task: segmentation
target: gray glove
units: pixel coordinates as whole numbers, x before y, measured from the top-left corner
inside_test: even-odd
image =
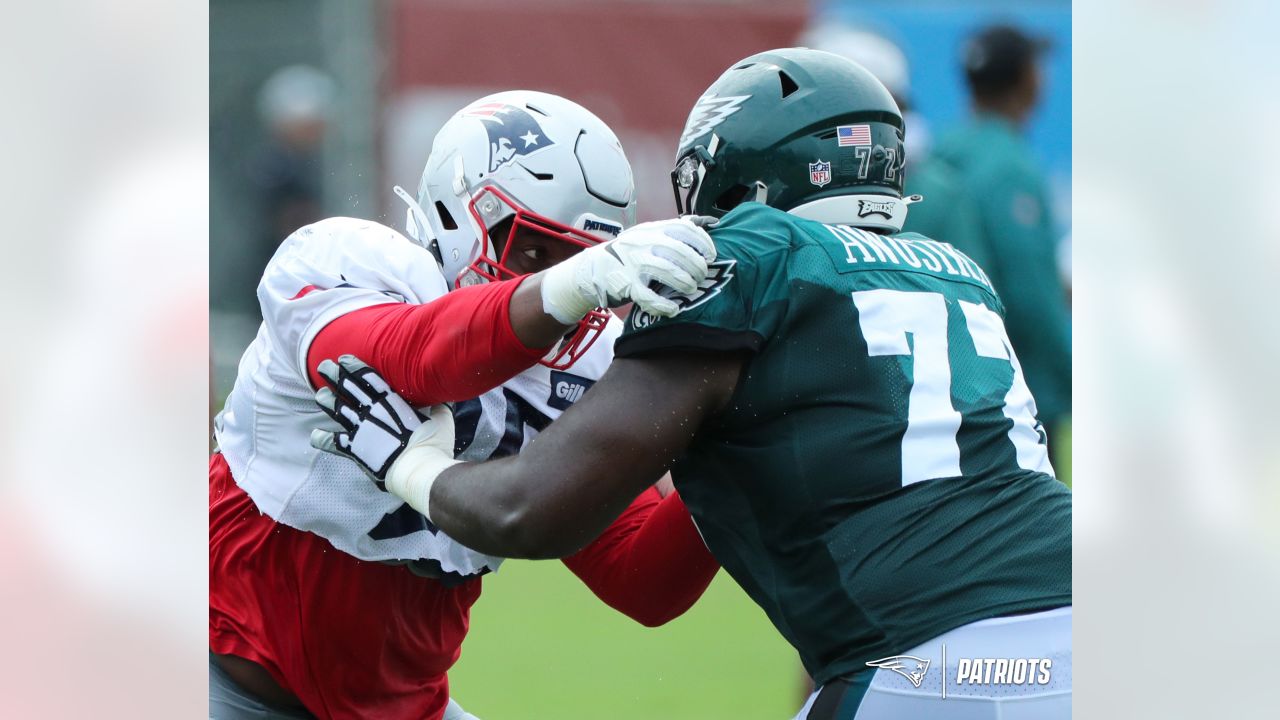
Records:
[[[337,363],[330,360],[323,361],[317,369],[329,385],[316,392],[315,399],[325,413],[342,427],[343,431],[333,432],[315,428],[311,435],[311,444],[321,450],[354,459],[384,492],[387,472],[405,449],[413,432],[427,420],[390,388],[386,381],[371,367],[352,355],[342,355]]]

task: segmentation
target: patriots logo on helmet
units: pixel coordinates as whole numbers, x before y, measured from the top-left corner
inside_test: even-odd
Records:
[[[488,134],[490,159],[489,173],[518,156],[528,155],[555,144],[546,136],[535,118],[525,109],[503,103],[487,103],[463,110],[463,115],[481,120]]]
[[[707,94],[700,98],[691,112],[678,143],[679,148],[684,148],[689,142],[711,130],[737,111],[743,103],[752,96],[748,95],[719,97],[714,94]]]
[[[931,661],[912,656],[901,655],[889,657],[867,662],[867,666],[887,669],[904,677],[912,683],[914,687],[919,688],[926,674]]]

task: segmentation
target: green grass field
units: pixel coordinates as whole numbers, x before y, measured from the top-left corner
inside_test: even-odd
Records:
[[[802,671],[794,652],[775,631],[760,609],[721,571],[703,598],[685,615],[661,628],[647,629],[604,605],[559,562],[507,561],[496,575],[485,578],[483,594],[472,612],[472,626],[459,661],[450,675],[452,694],[467,710],[486,720],[549,718],[560,720],[611,718],[617,720],[662,718],[668,720],[719,718],[786,720],[798,710]]]

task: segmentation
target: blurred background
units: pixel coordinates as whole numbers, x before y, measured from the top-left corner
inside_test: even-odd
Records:
[[[254,290],[263,267],[282,238],[301,225],[333,214],[369,218],[403,228],[404,206],[391,190],[395,184],[414,192],[436,131],[453,113],[479,96],[521,87],[564,95],[596,113],[617,132],[635,171],[640,221],[669,217],[674,211],[669,178],[678,135],[696,98],[730,63],[757,51],[800,44],[849,55],[876,72],[908,109],[908,158],[919,158],[973,119],[963,62],[969,37],[992,22],[1010,23],[1050,47],[1039,56],[1041,84],[1021,134],[1044,185],[1052,247],[1064,297],[1070,281],[1071,164],[1071,6],[1066,0],[883,1],[879,0],[558,0],[530,3],[513,0],[213,0],[210,4],[210,340],[213,406],[219,408],[234,379],[236,363],[260,322]],[[663,628],[647,631],[602,605],[559,563],[512,562],[486,582],[461,659],[450,676],[455,698],[480,717],[593,717],[642,718],[784,718],[802,702],[804,679],[794,654],[742,592],[722,574],[692,612]],[[1070,473],[1069,431],[1062,436],[1056,461],[1064,477]]]

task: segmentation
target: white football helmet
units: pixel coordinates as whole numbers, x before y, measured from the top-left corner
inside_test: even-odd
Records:
[[[408,234],[437,255],[451,289],[520,275],[507,266],[507,254],[518,229],[532,230],[581,248],[610,239],[635,222],[635,204],[633,173],[615,133],[593,113],[565,98],[541,92],[517,90],[485,96],[455,114],[437,133],[419,185],[416,203],[410,202]],[[567,368],[598,336],[609,316],[601,309],[585,318],[576,333],[544,364]]]

